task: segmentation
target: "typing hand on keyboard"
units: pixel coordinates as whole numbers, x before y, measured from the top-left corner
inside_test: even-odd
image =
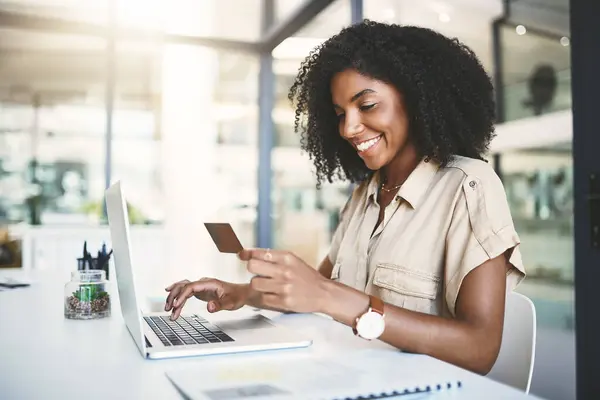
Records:
[[[190,317],[183,317],[176,321],[172,321],[164,316],[160,316],[144,317],[145,320],[157,336],[165,346],[192,345],[198,344],[228,342],[233,341],[231,337],[225,333],[217,326],[212,324],[204,318],[195,315]]]
[[[188,298],[193,296],[203,301],[207,302],[207,310],[212,313],[222,310],[235,310],[244,306],[249,294],[249,289],[248,285],[236,284],[222,281],[210,278],[203,278],[197,281],[193,281],[185,280],[174,283],[165,289],[169,293],[166,300],[165,307],[165,311],[172,311],[171,320],[175,320],[180,316],[182,309]]]

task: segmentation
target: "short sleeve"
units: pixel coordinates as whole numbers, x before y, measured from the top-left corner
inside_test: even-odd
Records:
[[[467,176],[463,183],[454,211],[446,241],[445,282],[445,299],[451,315],[455,315],[456,301],[463,281],[467,274],[485,262],[509,251],[509,260],[511,267],[507,274],[507,292],[512,290],[526,277],[519,247],[520,239],[515,229],[503,185],[495,173],[484,179],[473,176]]]

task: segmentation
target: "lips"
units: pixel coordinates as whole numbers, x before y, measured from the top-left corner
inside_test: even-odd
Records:
[[[381,139],[383,135],[382,135],[377,136],[377,137],[363,141],[355,145],[358,151],[360,152],[364,152],[368,150],[372,147],[376,145]]]

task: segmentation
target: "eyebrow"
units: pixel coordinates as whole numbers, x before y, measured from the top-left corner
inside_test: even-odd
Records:
[[[364,89],[355,94],[351,97],[350,102],[354,102],[364,95],[372,93],[375,93],[375,91],[367,88],[368,89]],[[335,104],[334,103],[334,107],[341,108],[339,105]]]

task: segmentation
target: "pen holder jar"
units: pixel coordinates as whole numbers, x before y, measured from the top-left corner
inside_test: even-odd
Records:
[[[64,313],[66,318],[71,319],[96,319],[110,316],[111,310],[110,296],[106,287],[108,283],[106,279],[106,274],[104,270],[80,270],[72,272],[70,281],[65,284],[64,293]]]

